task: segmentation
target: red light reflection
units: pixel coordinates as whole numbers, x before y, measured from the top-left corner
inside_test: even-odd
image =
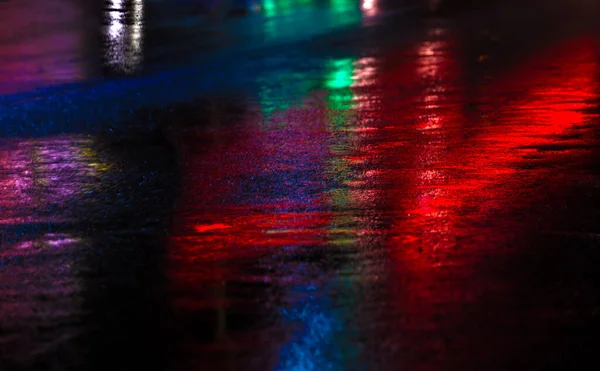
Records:
[[[585,111],[596,90],[597,67],[592,45],[586,40],[574,40],[535,58],[518,69],[509,70],[494,83],[483,82],[467,88],[492,101],[494,110],[485,108],[475,119],[465,114],[470,102],[461,69],[461,42],[445,29],[431,29],[424,42],[389,58],[344,59],[330,64],[333,69],[352,65],[355,71],[333,71],[327,99],[336,108],[325,110],[311,102],[300,108],[287,109],[266,125],[249,116],[236,128],[216,131],[222,134],[199,133],[207,145],[198,148],[199,139],[185,134],[191,145],[182,147],[184,186],[170,247],[171,261],[169,272],[175,308],[184,320],[198,310],[211,309],[215,314],[215,337],[222,341],[228,336],[250,336],[228,332],[227,312],[234,310],[235,295],[226,294],[230,286],[276,280],[277,287],[294,280],[295,269],[303,269],[311,264],[300,264],[285,270],[285,277],[268,274],[236,274],[245,258],[276,264],[278,253],[284,261],[296,248],[327,246],[328,253],[337,245],[354,252],[371,243],[385,243],[389,259],[377,266],[389,270],[393,314],[408,319],[390,324],[398,327],[398,343],[407,344],[456,325],[450,319],[461,319],[459,312],[485,295],[488,287],[472,280],[482,258],[510,238],[517,218],[504,218],[499,228],[494,216],[519,211],[538,200],[536,184],[558,176],[540,168],[523,175],[522,169],[557,156],[581,156],[583,150],[562,148],[586,140],[570,134],[585,126],[588,117]],[[426,339],[422,345],[428,349],[447,346]],[[336,282],[319,271],[318,279]],[[292,294],[282,289],[281,297]],[[546,151],[559,145],[560,151]],[[519,96],[507,94],[519,90]],[[377,284],[368,289],[378,291]]]
[[[187,133],[175,142],[184,144],[180,149],[184,176],[181,198],[169,248],[170,255],[169,278],[173,294],[173,306],[183,318],[193,315],[195,310],[213,310],[218,319],[214,325],[215,337],[220,340],[230,335],[225,315],[231,308],[224,291],[229,281],[267,279],[236,274],[236,261],[245,257],[259,259],[266,254],[280,254],[282,250],[306,245],[317,246],[326,243],[330,214],[323,211],[327,201],[318,192],[323,186],[315,174],[328,155],[327,141],[328,135],[327,124],[319,112],[295,111],[291,109],[285,114],[286,122],[274,122],[266,126],[261,122],[248,117],[234,131],[222,136],[217,134],[199,149],[198,142],[206,142],[210,132],[202,131],[197,138]],[[273,277],[283,282],[294,277]],[[253,341],[241,341],[246,345]]]
[[[377,76],[381,85],[401,87],[397,94],[383,94],[374,90],[371,100],[380,102],[380,112],[368,112],[384,124],[376,131],[365,155],[374,166],[384,168],[379,186],[390,190],[379,202],[394,204],[393,219],[387,242],[393,259],[391,277],[397,288],[394,307],[398,314],[408,318],[398,331],[397,346],[407,342],[426,351],[439,351],[449,346],[432,341],[419,341],[417,333],[442,335],[447,327],[457,326],[450,318],[462,318],[457,314],[488,293],[489,287],[471,281],[479,268],[476,260],[512,237],[510,223],[520,223],[518,218],[502,219],[502,228],[494,227],[494,215],[519,212],[540,199],[538,183],[561,183],[555,167],[534,167],[539,160],[547,163],[559,158],[581,158],[585,155],[586,127],[590,119],[586,111],[596,97],[598,66],[593,42],[589,39],[572,40],[543,54],[538,54],[519,68],[507,72],[493,83],[479,86],[481,97],[502,101],[493,112],[483,111],[475,124],[463,114],[469,102],[460,81],[459,45],[449,35],[430,33],[428,40],[415,48],[419,56],[414,64],[405,63],[383,69]],[[456,338],[453,344],[462,344]]]
[[[308,246],[312,249],[334,245],[347,249],[358,245],[372,233],[369,218],[354,211],[370,207],[376,197],[368,185],[375,173],[355,171],[366,166],[364,155],[354,155],[355,148],[360,147],[372,129],[367,121],[358,122],[352,111],[353,104],[369,106],[361,94],[351,92],[368,85],[374,73],[373,60],[367,58],[348,64],[355,69],[346,74],[347,60],[333,64],[337,88],[331,91],[331,103],[337,109],[314,108],[314,101],[282,111],[266,123],[249,116],[225,134],[221,131],[202,130],[196,138],[187,131],[173,142],[180,144],[183,180],[181,199],[170,243],[169,285],[172,289],[173,305],[183,322],[197,310],[212,310],[215,316],[214,335],[218,342],[228,337],[249,336],[232,333],[227,324],[227,314],[235,310],[226,291],[232,285],[273,280],[273,288],[281,288],[281,301],[290,301],[292,306],[301,306],[303,302],[295,298],[298,287],[310,291],[310,285],[322,285],[300,280],[305,268],[298,262],[283,263],[293,255],[293,251]],[[270,264],[277,264],[277,256],[281,256],[282,262],[271,275],[251,275],[239,273],[236,264],[248,257],[257,264],[266,256]],[[319,273],[317,280],[333,285],[330,273]],[[251,345],[253,340],[235,338],[238,343]],[[281,347],[287,340],[282,338],[272,346]],[[336,126],[331,123],[332,115],[336,115]],[[288,354],[288,361],[293,362],[295,356]]]

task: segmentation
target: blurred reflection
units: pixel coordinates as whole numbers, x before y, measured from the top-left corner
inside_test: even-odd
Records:
[[[78,196],[83,196],[87,189],[108,166],[99,161],[90,146],[92,140],[81,137],[65,137],[22,140],[7,140],[0,148],[0,200],[0,207],[3,211],[0,222],[4,224],[15,225],[23,223],[58,222],[64,221],[68,214],[58,211],[67,210],[68,204],[76,200]]]
[[[263,0],[262,7],[265,18],[263,29],[266,38],[270,39],[279,38],[295,38],[304,34],[307,32],[316,33],[327,31],[333,28],[352,24],[361,20],[361,11],[354,0],[331,0],[326,9],[315,0]]]
[[[373,16],[377,14],[379,10],[378,7],[378,1],[376,0],[361,0],[361,8],[364,14],[368,16]]]
[[[515,73],[532,87],[526,93],[510,102],[502,114],[502,119],[517,123],[527,123],[527,125],[517,125],[500,133],[500,129],[493,127],[483,133],[481,140],[494,140],[501,136],[503,143],[511,148],[522,150],[503,153],[499,160],[510,164],[526,154],[549,145],[568,147],[579,141],[570,139],[571,135],[578,133],[582,126],[587,124],[591,116],[585,112],[591,107],[596,95],[596,88],[598,84],[594,77],[598,67],[594,57],[595,43],[588,38],[571,40],[538,57]],[[554,68],[562,73],[551,73],[543,70],[532,73],[535,69],[534,64],[546,56]],[[509,87],[500,83],[493,87],[501,92]]]
[[[18,368],[28,368],[34,361],[31,356],[35,354],[35,360],[48,359],[48,365],[60,368],[81,366],[77,346],[77,338],[79,334],[78,321],[83,314],[80,296],[83,287],[78,275],[78,260],[81,256],[85,241],[68,233],[46,233],[37,235],[30,235],[15,242],[3,240],[0,252],[0,292],[3,298],[0,302],[0,345],[2,349],[0,357],[4,366],[12,365]],[[57,349],[63,350],[63,362],[52,361]]]
[[[417,124],[419,148],[416,154],[414,187],[418,193],[416,198],[417,202],[408,212],[410,223],[416,225],[426,225],[427,228],[418,232],[421,236],[411,233],[415,239],[423,238],[425,243],[434,249],[447,247],[454,242],[452,219],[457,207],[452,203],[461,199],[455,196],[446,200],[446,191],[443,187],[449,180],[445,164],[449,147],[454,141],[453,134],[459,131],[465,119],[459,115],[462,96],[456,97],[449,91],[456,88],[456,79],[460,72],[457,68],[458,56],[453,53],[458,45],[452,45],[447,41],[425,41],[419,47],[416,73],[424,83],[421,95],[417,97],[419,107]]]
[[[310,72],[302,72],[298,71],[292,72],[278,69],[274,69],[260,75],[256,80],[259,89],[258,96],[261,111],[267,121],[271,120],[274,114],[281,112],[297,103],[309,94],[310,90],[314,87],[314,83],[311,78]]]
[[[106,62],[108,66],[117,71],[128,73],[134,72],[139,68],[142,61],[143,32],[144,16],[144,0],[109,0],[110,7],[107,11],[108,19],[108,24],[105,31],[107,40],[106,51]]]
[[[185,141],[191,143],[181,148],[185,177],[182,198],[185,202],[178,209],[170,247],[170,272],[173,302],[180,319],[178,326],[190,326],[197,313],[202,313],[211,329],[210,341],[220,343],[233,341],[243,347],[254,347],[256,339],[252,329],[265,326],[282,329],[287,336],[261,339],[260,345],[264,352],[265,366],[255,366],[262,369],[298,370],[344,369],[357,360],[359,352],[353,340],[358,334],[354,326],[351,308],[355,307],[354,282],[362,279],[351,274],[362,247],[372,238],[371,223],[354,211],[371,203],[373,197],[361,168],[365,165],[360,158],[353,156],[367,130],[363,130],[352,108],[354,100],[363,99],[352,91],[353,85],[365,86],[373,71],[372,59],[366,58],[361,60],[343,59],[326,61],[326,107],[315,104],[315,96],[292,107],[277,107],[278,113],[268,121],[252,119],[251,115],[236,119],[235,130],[215,135],[198,128],[199,137],[192,139],[188,131]],[[308,73],[290,81],[285,88],[306,95],[315,77]],[[266,295],[259,301],[241,299],[234,294],[248,285],[256,286],[258,295]],[[349,257],[347,263],[321,265],[319,255],[325,258],[334,253]],[[252,267],[238,266],[238,260],[247,258],[253,261]],[[210,147],[194,145],[202,137],[209,139]],[[241,361],[223,354],[233,368]],[[309,261],[294,259],[304,254],[315,255]],[[339,271],[349,271],[350,277],[337,277]],[[202,351],[202,346],[193,342],[187,346]],[[240,325],[240,317],[248,319]],[[265,79],[264,84],[272,83],[271,79]]]
[[[1,345],[10,357],[10,361],[22,366],[39,359],[52,356],[57,349],[62,349],[71,353],[63,358],[76,365],[80,360],[77,355],[77,337],[80,331],[77,320],[82,313],[80,296],[82,289],[78,263],[85,253],[88,242],[71,232],[50,232],[71,229],[66,227],[76,221],[74,208],[87,197],[100,176],[108,167],[99,160],[97,154],[90,148],[91,140],[85,137],[62,136],[51,138],[21,140],[17,139],[5,140],[0,145],[0,229],[1,237],[0,262],[0,291],[3,296],[0,306],[0,331],[7,343]],[[61,368],[68,366],[61,362]]]
[[[0,2],[0,14],[2,18],[0,26],[0,94],[8,94],[29,91],[54,85],[74,83],[90,77],[95,73],[90,65],[91,56],[97,55],[96,33],[100,25],[99,8],[95,4],[65,0],[44,1],[22,0],[16,1]]]
[[[345,113],[352,108],[353,102],[353,93],[350,88],[353,81],[354,60],[349,58],[343,59],[331,60],[327,62],[327,67],[328,73],[325,85],[329,91],[327,97],[329,108],[335,111],[340,111],[331,116],[334,125],[344,123],[339,121],[345,121]]]
[[[361,249],[365,249],[373,233],[369,218],[355,211],[373,206],[373,196],[368,177],[360,169],[364,167],[361,142],[365,133],[352,108],[356,99],[352,86],[367,86],[370,74],[369,59],[358,60],[348,59],[328,60],[325,85],[328,89],[327,101],[328,107],[326,120],[330,123],[331,132],[328,165],[324,170],[329,188],[327,194],[332,213],[327,227],[328,245],[326,254],[335,254],[337,248],[345,254],[360,254]],[[358,320],[350,315],[360,300],[354,293],[356,284],[368,278],[351,273],[348,277],[332,276],[320,286],[308,285],[295,287],[291,295],[296,295],[297,290],[311,292],[310,300],[301,300],[295,303],[291,309],[285,311],[286,327],[297,323],[299,328],[292,336],[291,341],[283,347],[280,356],[280,370],[318,370],[322,369],[341,370],[357,365],[360,351],[354,344],[359,334],[353,324]],[[341,272],[354,272],[356,262],[349,262],[336,268]],[[343,304],[343,310],[333,309]],[[335,293],[325,297],[324,293]]]
[[[344,323],[337,318],[341,313],[333,309],[335,304],[322,289],[318,290],[311,286],[293,288],[288,294],[306,298],[283,310],[283,316],[287,326],[296,324],[299,328],[292,336],[293,341],[283,346],[280,355],[280,361],[276,370],[304,371],[321,370],[346,370],[348,362],[355,357],[351,349],[345,350],[341,347],[341,342],[338,335],[344,331]]]
[[[361,17],[361,10],[359,6],[355,0],[330,0],[330,5],[332,11],[330,15],[332,18],[332,23],[337,26],[348,25],[360,21]]]
[[[306,7],[306,4],[310,4],[314,2],[310,0],[305,1],[283,0],[264,0],[262,8],[264,11],[264,15],[269,18],[273,17],[278,16],[286,15],[291,13],[295,10],[301,10]]]
[[[63,135],[32,139],[4,139],[0,143],[0,293],[4,299],[0,301],[0,363],[10,369],[77,369],[100,370],[116,363],[127,366],[151,364],[158,368],[153,346],[161,347],[160,339],[151,338],[159,326],[154,315],[163,301],[155,285],[162,280],[160,225],[165,212],[172,203],[170,188],[174,182],[170,153],[159,144],[136,137],[135,152],[114,143],[83,135]],[[140,345],[140,352],[128,346],[133,343]]]
[[[431,364],[442,368],[452,361],[461,367],[470,355],[462,353],[461,349],[472,349],[472,340],[480,338],[481,328],[489,323],[485,314],[476,320],[464,314],[465,308],[484,305],[490,297],[508,297],[514,288],[511,282],[486,281],[490,277],[480,265],[488,254],[503,255],[503,247],[517,228],[524,229],[522,213],[544,197],[556,186],[568,183],[566,173],[555,169],[558,157],[565,163],[585,158],[586,128],[591,117],[585,113],[595,99],[597,63],[594,57],[594,45],[588,40],[572,40],[543,54],[539,54],[517,69],[511,70],[490,84],[482,85],[480,95],[498,104],[496,111],[483,113],[471,131],[466,124],[464,89],[460,82],[460,44],[449,34],[432,31],[415,49],[418,55],[412,69],[414,76],[406,75],[406,65],[397,66],[381,78],[406,87],[419,86],[411,108],[403,106],[396,96],[382,97],[387,114],[384,118],[391,122],[381,139],[384,144],[392,138],[401,138],[402,149],[384,146],[379,155],[391,163],[398,170],[385,173],[385,183],[400,185],[391,187],[388,197],[395,200],[396,214],[389,232],[388,244],[394,260],[392,281],[402,286],[396,293],[393,313],[399,313],[409,319],[394,330],[404,336],[389,336],[400,346],[409,346],[425,354],[436,351],[437,357]],[[504,334],[505,329],[496,328],[495,340],[508,350],[514,340]],[[489,359],[495,355],[490,348],[480,359]],[[465,338],[454,338],[458,330]]]
[[[295,33],[303,30],[310,21],[311,17],[314,19],[314,11],[318,4],[313,0],[263,0],[262,5],[263,13],[266,17],[264,25],[264,31],[267,38],[290,37]]]
[[[482,96],[497,100],[505,83],[521,93],[502,103],[495,114],[476,116],[477,123],[468,122],[466,90],[463,84],[461,40],[443,28],[432,28],[417,45],[380,57],[327,59],[309,72],[275,67],[258,80],[259,115],[248,113],[254,107],[216,107],[210,112],[212,126],[183,125],[175,142],[179,146],[183,178],[182,192],[169,239],[169,284],[176,330],[190,335],[179,344],[189,358],[201,357],[211,369],[238,369],[252,358],[252,369],[347,369],[363,360],[361,346],[370,340],[377,349],[372,358],[403,359],[394,350],[408,348],[407,365],[421,365],[430,353],[437,355],[424,363],[432,369],[453,357],[465,359],[476,330],[466,338],[455,335],[464,329],[480,328],[486,323],[470,319],[467,309],[499,291],[506,296],[511,282],[474,280],[483,276],[480,255],[494,253],[519,221],[510,211],[524,208],[535,199],[538,189],[535,180],[546,179],[543,170],[534,170],[524,177],[513,176],[531,161],[531,154],[576,127],[585,125],[587,101],[593,98],[595,65],[585,50],[591,45],[570,44],[568,48],[540,56],[523,72],[511,71],[500,79],[480,87]],[[379,332],[385,333],[387,348],[379,349]],[[371,295],[378,297],[366,307],[363,298]],[[555,154],[535,154],[549,159]]]
[[[444,285],[444,267],[450,264],[447,256],[455,245],[458,226],[459,210],[469,193],[462,179],[457,179],[461,172],[451,169],[461,166],[460,160],[448,156],[455,145],[461,142],[461,129],[464,124],[461,107],[463,103],[462,87],[456,82],[460,72],[459,45],[452,36],[431,29],[424,40],[413,48],[417,56],[412,66],[401,65],[389,72],[397,75],[395,83],[414,88],[416,92],[406,104],[398,106],[395,102],[383,103],[395,107],[390,114],[397,113],[385,135],[402,139],[398,146],[389,148],[388,161],[403,170],[385,174],[385,184],[391,184],[389,198],[394,200],[394,208],[398,210],[390,228],[387,242],[392,259],[392,280],[401,286],[394,297],[393,313],[400,313],[407,318],[406,324],[395,330],[407,335],[393,337],[399,346],[410,346],[424,353],[437,351],[435,341],[420,340],[418,333],[423,333],[424,339],[441,331],[431,318],[453,308],[440,308],[441,303],[446,303],[455,293],[452,286]],[[412,75],[406,72],[407,67],[412,69]]]

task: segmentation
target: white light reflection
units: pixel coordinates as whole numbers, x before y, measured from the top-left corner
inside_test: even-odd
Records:
[[[369,110],[373,110],[377,108],[380,99],[375,95],[363,93],[365,89],[376,85],[377,62],[376,58],[370,57],[364,57],[354,62],[354,67],[353,82],[351,86],[354,90],[355,93],[353,99],[355,109],[359,111]]]
[[[377,0],[361,0],[361,9],[365,15],[369,16],[373,16],[377,14],[379,11],[378,7]]]
[[[439,77],[439,73],[440,65],[446,60],[446,52],[444,49],[446,45],[441,41],[426,41],[419,48],[418,55],[419,53],[419,64],[418,73],[423,79],[435,78]]]
[[[418,46],[416,72],[422,83],[422,91],[418,98],[418,121],[415,128],[423,145],[419,147],[415,165],[417,171],[415,175],[416,202],[409,212],[411,225],[425,226],[419,234],[412,237],[424,242],[435,251],[440,248],[452,247],[455,243],[454,200],[445,185],[449,182],[450,176],[447,167],[447,156],[452,140],[453,130],[462,118],[456,105],[455,99],[449,91],[459,72],[453,46],[449,43],[443,29],[435,28],[429,30],[427,39]]]
[[[134,6],[133,15],[133,22],[131,34],[131,42],[134,49],[141,52],[142,40],[142,35],[143,13],[143,0],[135,0],[133,6]]]
[[[127,73],[133,72],[139,68],[142,60],[143,28],[144,4],[144,0],[133,0],[132,5],[126,5],[123,0],[109,0],[110,5],[108,13],[109,23],[107,30],[107,36],[108,42],[106,56],[108,65],[116,70]]]
[[[121,22],[121,13],[122,15],[121,8],[122,10],[121,0],[111,0],[111,5],[109,13],[110,22],[108,30],[111,40],[115,40],[119,38],[123,31],[123,25]]]
[[[373,86],[376,82],[374,78],[376,70],[375,63],[376,65],[376,59],[372,57],[364,57],[354,62],[354,71],[352,87],[358,87]]]
[[[445,88],[444,84],[439,84],[434,81],[439,78],[441,66],[447,57],[443,50],[445,44],[440,41],[425,41],[420,46],[418,50],[419,60],[418,58],[417,72],[420,77],[425,81],[429,82],[424,90],[421,100],[424,104],[423,108],[425,112],[421,115],[421,119],[426,125],[419,130],[429,130],[442,128],[443,119],[438,112],[440,97],[444,92]]]

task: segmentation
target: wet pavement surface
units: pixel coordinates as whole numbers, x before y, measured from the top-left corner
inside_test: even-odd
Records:
[[[600,109],[600,6],[592,2],[530,2],[515,10],[514,4],[494,4],[427,17],[406,11],[408,5],[333,1],[329,4],[264,2],[260,13],[228,18],[209,30],[203,55],[183,46],[202,37],[194,26],[207,11],[154,15],[136,29],[136,9],[147,3],[128,1],[127,40],[147,40],[126,46],[98,38],[97,51],[50,49],[47,59],[67,67],[53,70],[40,49],[21,40],[2,43],[11,28],[0,24],[1,85],[0,194],[0,370],[92,370],[145,368],[175,370],[572,370],[597,363],[597,334],[600,329],[600,137],[598,129]],[[159,38],[159,27],[188,34],[190,39]],[[90,11],[90,19],[108,19],[115,5]],[[6,44],[40,54],[23,61]],[[74,72],[78,54],[85,62],[94,73]],[[89,22],[89,34],[100,33],[108,24]],[[64,38],[83,31],[68,21]],[[256,33],[239,33],[240,24],[256,26]],[[321,28],[305,26],[322,14]],[[36,67],[43,64],[56,73],[50,76]],[[81,22],[83,9],[68,13]],[[268,44],[267,31],[281,42]],[[16,3],[0,3],[5,10]]]

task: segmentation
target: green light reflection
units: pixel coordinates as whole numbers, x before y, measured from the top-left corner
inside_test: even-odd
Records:
[[[259,93],[259,102],[262,114],[265,119],[269,120],[275,112],[281,112],[297,104],[297,102],[307,96],[314,86],[314,74],[311,78],[311,72],[299,72],[291,73],[283,70],[281,71],[275,71],[267,73],[258,80],[260,88]]]
[[[324,8],[322,3],[316,0],[261,0],[261,6],[263,15],[265,16],[264,27],[265,36],[269,39],[284,37],[294,37],[300,34],[324,32],[330,29],[348,25],[359,22],[362,18],[362,14],[360,8],[355,0],[331,0],[328,7]]]
[[[338,211],[335,215],[330,228],[331,240],[333,244],[346,246],[355,244],[358,239],[355,226],[357,216],[346,210],[352,209],[353,200],[350,194],[350,184],[354,177],[352,166],[349,156],[353,149],[357,139],[356,133],[352,130],[355,124],[354,100],[355,96],[352,90],[355,72],[355,58],[343,58],[326,61],[326,67],[325,86],[328,90],[327,103],[329,114],[328,118],[334,139],[329,148],[332,155],[329,161],[329,172],[331,179],[340,186],[329,192],[330,202]]]
[[[262,7],[264,10],[264,15],[267,17],[272,17],[276,15],[277,13],[277,5],[275,0],[264,0],[263,3]]]
[[[327,62],[327,73],[325,85],[328,90],[330,90],[327,98],[328,106],[332,111],[345,111],[350,110],[353,106],[354,95],[351,89],[353,83],[354,67],[355,60],[351,58],[331,60]],[[344,120],[344,114],[340,112],[333,115],[333,124],[337,126],[340,119]]]
[[[334,17],[333,22],[335,26],[351,24],[358,22],[362,18],[362,14],[359,7],[357,2],[352,0],[330,0],[330,5],[333,12]]]

